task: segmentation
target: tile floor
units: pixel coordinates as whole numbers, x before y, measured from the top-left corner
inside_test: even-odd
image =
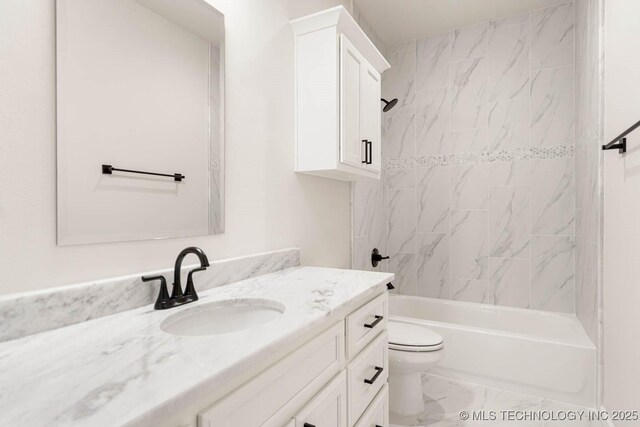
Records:
[[[553,412],[558,416],[560,412],[567,413],[572,410],[576,414],[580,411],[585,411],[584,417],[589,409],[538,397],[526,395],[457,380],[425,374],[423,378],[423,397],[425,405],[425,412],[415,420],[399,419],[392,416],[391,421],[391,426],[450,427],[456,426],[473,427],[566,427],[601,427],[600,422],[585,420],[569,420],[563,419],[536,421],[527,420],[523,421],[503,419],[502,411],[544,411]],[[460,415],[461,411],[475,412],[484,411],[485,416],[490,417],[492,410],[497,419],[492,421],[461,420]]]

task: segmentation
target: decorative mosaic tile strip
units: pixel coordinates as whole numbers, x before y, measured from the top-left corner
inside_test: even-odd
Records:
[[[490,152],[468,152],[404,158],[396,158],[386,159],[384,163],[384,169],[391,170],[408,169],[414,167],[441,166],[468,164],[479,164],[531,159],[544,159],[571,158],[575,157],[575,145],[554,145],[552,146],[545,146],[527,147],[510,150],[502,150]]]
[[[416,166],[416,157],[411,157],[409,158],[396,158],[384,159],[384,164],[383,168],[389,170],[394,170],[409,169]]]

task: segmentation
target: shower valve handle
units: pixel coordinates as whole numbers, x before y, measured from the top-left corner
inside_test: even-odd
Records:
[[[374,248],[371,255],[371,262],[373,267],[377,267],[380,261],[384,260],[389,259],[389,256],[382,256],[377,248]]]

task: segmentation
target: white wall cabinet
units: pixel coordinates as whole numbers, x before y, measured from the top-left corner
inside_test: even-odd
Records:
[[[377,319],[387,316],[388,297],[386,292],[347,316],[347,323],[343,320],[316,336],[292,353],[212,405],[198,415],[198,427],[283,427],[303,427],[311,425],[318,427],[349,427],[367,425],[372,422],[387,427],[388,414],[387,380],[388,372],[386,322]],[[353,332],[357,326],[369,325],[376,321],[376,328],[365,328],[371,331],[365,335]],[[346,357],[347,347],[353,349],[350,356]]]
[[[296,144],[296,171],[343,180],[355,180],[363,177],[379,179],[381,166],[381,73],[390,67],[388,63],[342,6],[291,21],[295,33]]]

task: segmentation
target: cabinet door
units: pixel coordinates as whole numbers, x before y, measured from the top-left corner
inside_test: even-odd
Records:
[[[361,119],[363,112],[361,108],[362,94],[362,84],[361,79],[363,67],[366,62],[362,56],[345,36],[341,34],[340,39],[340,113],[341,117],[340,124],[341,133],[340,142],[340,157],[341,162],[360,168],[366,167],[364,155],[364,143],[361,138]]]
[[[388,386],[386,383],[372,402],[369,407],[361,417],[355,427],[375,427],[379,426],[388,427],[389,423],[388,396]]]
[[[347,427],[347,399],[346,372],[342,371],[303,408],[296,416],[296,427]]]
[[[379,172],[381,169],[381,84],[380,74],[366,62],[362,68],[362,87],[361,108],[362,112],[361,133],[361,138],[369,142],[366,148],[369,152],[367,155],[369,160],[368,169]]]

